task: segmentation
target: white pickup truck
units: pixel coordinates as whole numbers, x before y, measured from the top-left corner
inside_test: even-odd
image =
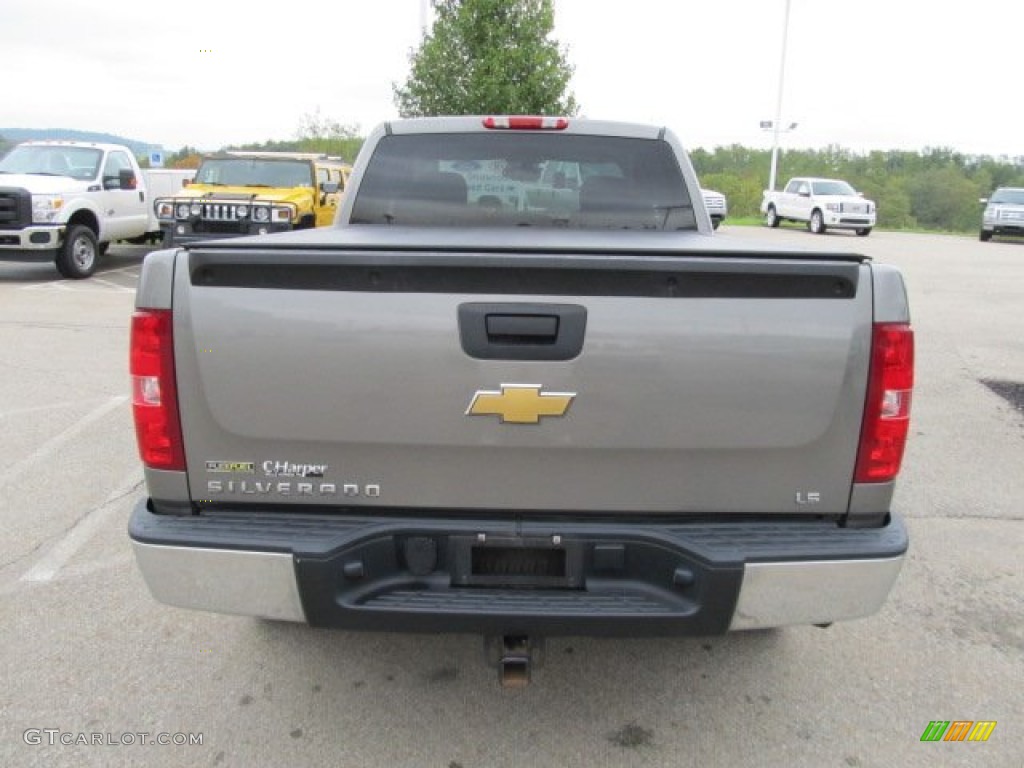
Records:
[[[707,210],[712,222],[713,228],[717,230],[727,215],[727,199],[725,195],[717,191],[706,189],[701,189],[701,194]]]
[[[138,242],[161,237],[161,231],[152,208],[152,194],[171,193],[189,179],[194,171],[158,170],[143,172],[129,148],[121,145],[71,141],[31,141],[16,146],[0,162],[0,261],[53,261],[61,274],[69,278],[86,278],[95,271],[98,259],[112,242],[123,240]],[[157,185],[164,189],[150,189]]]
[[[766,226],[776,228],[783,221],[805,222],[812,233],[823,234],[829,229],[853,229],[858,236],[867,236],[875,225],[877,208],[874,202],[866,199],[845,181],[832,179],[805,177],[795,177],[790,180],[782,192],[765,189],[760,209]]]

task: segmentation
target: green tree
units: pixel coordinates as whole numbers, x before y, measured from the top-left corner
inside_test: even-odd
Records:
[[[181,169],[198,168],[202,157],[198,150],[190,146],[186,145],[177,152],[169,156],[165,161],[165,167],[170,168]]]
[[[354,160],[364,140],[359,134],[359,129],[357,125],[344,124],[332,118],[321,115],[319,107],[312,113],[306,113],[301,119],[298,134],[297,150],[339,156],[349,161]]]
[[[731,175],[727,173],[701,174],[700,179],[702,187],[715,190],[724,194],[727,198],[730,216],[735,217],[759,216],[759,207],[762,197],[762,187],[757,178]]]
[[[954,163],[945,167],[929,169],[909,180],[907,187],[912,213],[916,220],[923,226],[940,230],[966,231],[976,226],[979,214],[978,207],[979,190],[977,184],[964,177]]]
[[[350,162],[354,161],[364,141],[364,137],[358,135],[358,126],[344,123],[322,114],[317,108],[314,112],[303,114],[295,138],[290,140],[269,140],[262,142],[253,142],[240,145],[234,148],[249,151],[282,152],[306,152],[338,157]]]
[[[579,106],[568,88],[573,69],[567,61],[567,53],[552,37],[554,22],[553,0],[432,0],[436,17],[430,32],[425,35],[419,48],[410,54],[411,72],[403,87],[393,84],[395,103],[402,117],[480,114],[543,114],[576,115]]]
[[[920,151],[878,150],[860,154],[833,144],[823,149],[789,149],[780,158],[780,185],[793,176],[823,176],[843,179],[878,204],[878,225],[883,228],[902,229],[924,228],[933,230],[966,232],[976,230],[980,217],[979,197],[989,197],[995,188],[1005,186],[1024,186],[1024,157],[966,155],[949,148],[926,148]],[[728,197],[730,217],[737,218],[758,215],[760,192],[768,176],[769,156],[767,151],[733,145],[709,150],[698,148],[691,151],[691,159],[703,185],[723,192]]]
[[[878,225],[884,228],[897,229],[909,229],[916,228],[917,222],[911,213],[911,203],[904,179],[895,177],[886,180],[883,184],[872,187],[866,185],[862,188],[866,197],[875,200],[877,205]]]

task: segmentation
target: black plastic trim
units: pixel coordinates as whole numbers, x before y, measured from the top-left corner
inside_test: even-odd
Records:
[[[153,514],[146,499],[137,504],[128,529],[133,540],[162,545],[326,555],[340,550],[353,540],[382,533],[409,535],[443,532],[448,536],[485,531],[495,535],[536,536],[560,535],[568,531],[585,531],[589,534],[616,537],[644,536],[687,548],[705,559],[735,562],[767,562],[888,558],[904,554],[909,541],[903,519],[891,515],[882,526],[874,528],[845,528],[838,521],[789,517],[780,520],[739,518],[733,521],[661,520],[621,513],[613,520],[605,516],[590,521],[558,514],[521,516],[514,513],[488,512],[471,517],[435,511],[427,518],[415,510],[388,510],[380,515],[352,510],[346,513],[317,514],[309,507],[294,512],[209,509],[192,516]]]
[[[208,222],[188,220],[165,221],[161,223],[161,228],[164,233],[166,247],[186,247],[200,244],[204,245],[222,240],[230,240],[255,236],[255,230],[261,226],[267,229],[267,234],[275,234],[292,230],[291,224],[271,223],[258,224],[248,221]],[[221,231],[196,231],[195,222],[201,225],[220,224],[230,225]],[[183,233],[176,232],[178,225],[184,225],[187,231]]]
[[[0,187],[0,230],[20,230],[32,225],[32,210],[31,193],[26,189],[18,187]]]
[[[345,291],[359,292],[648,297],[668,298],[852,299],[857,293],[858,265],[832,264],[816,269],[811,264],[775,265],[760,270],[748,264],[742,269],[719,264],[717,269],[692,269],[676,263],[673,269],[639,267],[619,268],[554,258],[549,266],[516,265],[469,260],[451,264],[304,263],[300,258],[283,263],[257,263],[247,260],[223,261],[200,257],[190,253],[192,285],[204,287],[260,288],[284,290]]]

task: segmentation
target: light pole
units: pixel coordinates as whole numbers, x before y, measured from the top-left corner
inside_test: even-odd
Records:
[[[760,127],[764,130],[772,130],[774,138],[771,162],[769,189],[773,191],[775,190],[778,151],[779,147],[779,134],[791,132],[797,128],[798,123],[792,122],[784,127],[780,126],[778,120],[774,121],[760,121]]]
[[[779,143],[779,134],[785,130],[791,130],[797,126],[794,122],[788,129],[782,129],[781,121],[787,46],[789,17],[790,11],[790,0],[786,0],[785,5],[783,32],[775,119],[771,124],[773,132],[773,142],[770,171],[769,189],[775,191]]]

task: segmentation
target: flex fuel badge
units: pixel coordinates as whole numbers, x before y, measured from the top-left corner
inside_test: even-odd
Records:
[[[255,474],[255,462],[223,461],[206,461],[206,471],[212,473],[230,473]]]

